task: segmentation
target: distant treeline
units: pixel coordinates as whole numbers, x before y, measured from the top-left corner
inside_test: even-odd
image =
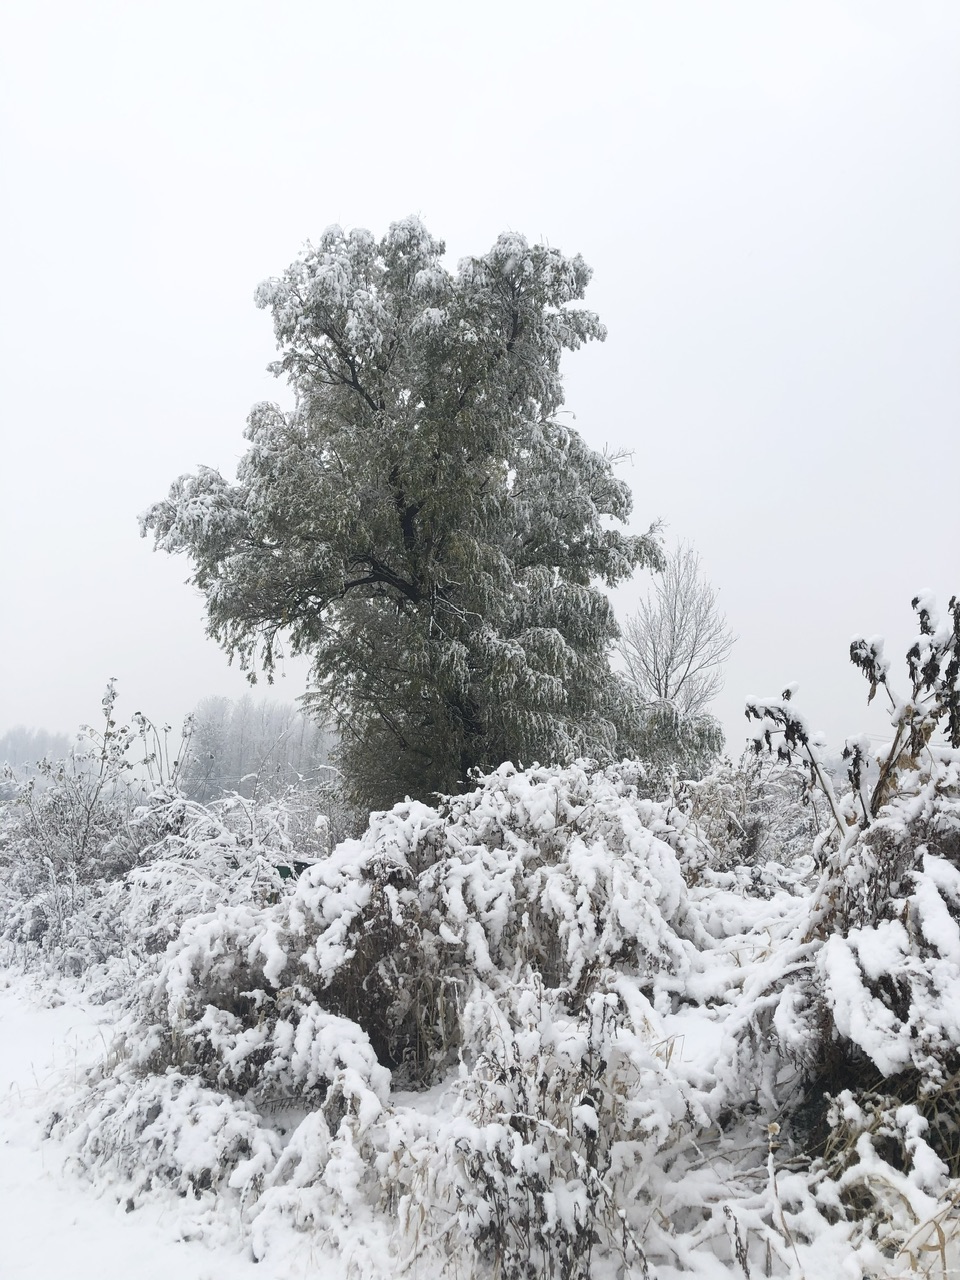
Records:
[[[62,733],[54,733],[41,729],[31,729],[20,724],[0,735],[0,766],[7,764],[20,775],[28,775],[35,770],[37,761],[46,758],[62,758],[69,754],[73,740],[70,736]]]
[[[237,700],[214,696],[200,701],[193,713],[193,730],[181,752],[179,783],[185,793],[202,804],[234,791],[246,797],[276,795],[300,781],[331,781],[337,774],[330,761],[336,735],[303,715],[293,704],[281,704],[247,695]],[[18,726],[0,735],[0,768],[5,764],[20,781],[37,776],[37,763],[44,759],[55,761],[69,757],[76,739],[65,734]],[[0,777],[0,799],[12,790],[12,780]],[[177,744],[170,742],[172,758]]]
[[[336,773],[329,760],[336,740],[334,733],[304,716],[297,706],[255,699],[248,694],[236,701],[223,697],[204,698],[194,710],[194,727],[182,769],[181,784],[186,794],[203,803],[233,791],[246,797],[278,793],[299,781],[329,781]]]

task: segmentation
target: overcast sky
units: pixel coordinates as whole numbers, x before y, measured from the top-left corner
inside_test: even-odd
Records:
[[[744,698],[800,682],[797,703],[834,743],[861,729],[883,735],[885,719],[864,709],[865,684],[846,659],[852,633],[884,634],[899,654],[912,632],[911,595],[929,586],[945,601],[960,588],[960,3],[734,0],[435,2],[263,3],[10,0],[0,19],[3,428],[0,477],[0,731],[17,723],[66,731],[96,716],[105,679],[119,677],[122,710],[175,720],[207,694],[240,695],[246,683],[203,633],[203,609],[183,561],[155,553],[138,536],[136,516],[181,473],[206,463],[233,474],[250,405],[281,393],[264,368],[274,354],[270,316],[254,309],[252,291],[333,221],[383,233],[392,220],[416,212],[456,257],[485,251],[505,228],[583,255],[596,271],[587,300],[609,326],[609,340],[567,358],[567,405],[591,445],[634,450],[623,472],[635,491],[635,528],[663,519],[668,538],[693,542],[739,639],[716,710],[738,755]],[[278,695],[290,701],[304,690],[304,665],[291,663]],[[630,611],[646,582],[618,591],[618,609]]]

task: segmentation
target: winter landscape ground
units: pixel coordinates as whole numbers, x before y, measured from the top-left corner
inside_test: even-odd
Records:
[[[405,800],[332,847],[315,792],[194,802],[167,779],[148,788],[131,776],[130,757],[150,732],[114,726],[108,689],[104,728],[73,761],[12,789],[2,811],[4,989],[3,1183],[15,1214],[15,1276],[74,1275],[92,1249],[99,1278],[141,1251],[157,1275],[268,1275],[640,1278],[956,1275],[960,1155],[960,900],[959,601],[940,619],[929,597],[917,597],[918,632],[900,694],[879,640],[855,642],[850,655],[893,708],[893,740],[870,772],[860,742],[847,743],[848,780],[831,780],[790,696],[750,703],[761,755],[687,783],[636,762],[497,769],[433,805]]]

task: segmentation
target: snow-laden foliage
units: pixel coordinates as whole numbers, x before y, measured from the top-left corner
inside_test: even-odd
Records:
[[[499,770],[435,809],[412,801],[373,817],[366,833],[323,856],[274,901],[229,895],[192,915],[141,982],[128,1007],[113,1062],[92,1077],[58,1128],[83,1166],[112,1178],[133,1203],[153,1185],[220,1187],[242,1216],[255,1255],[289,1225],[321,1230],[328,1245],[357,1251],[358,1221],[366,1244],[354,1257],[359,1275],[388,1274],[415,1263],[435,1274],[583,1277],[682,1265],[702,1250],[720,1276],[737,1258],[789,1260],[784,1213],[810,1247],[827,1224],[812,1192],[793,1210],[774,1199],[756,1119],[743,1130],[743,1107],[755,1110],[760,1077],[777,1076],[769,1043],[762,1062],[745,1064],[737,1054],[750,1018],[758,1026],[789,966],[775,941],[797,948],[803,901],[794,880],[753,900],[730,873],[711,869],[702,832],[680,805],[644,798],[647,778],[636,764],[599,769],[583,763],[563,769]],[[224,1166],[208,1175],[170,1159],[182,1143],[184,1079],[205,1099],[220,1093],[228,1100],[220,1129],[203,1120],[201,1139],[222,1134]],[[684,1062],[686,1035],[716,1043],[714,1061]],[[148,1137],[135,1147],[103,1134],[126,1134],[139,1113]],[[264,1132],[244,1129],[254,1112]]]
[[[144,750],[153,725],[140,715],[135,731],[112,720],[115,691],[112,681],[104,698],[105,730],[97,736],[87,728],[77,749],[63,762],[42,761],[34,775],[16,785],[12,800],[0,808],[0,939],[6,959],[84,976],[105,995],[126,988],[148,958],[160,954],[186,921],[223,902],[265,901],[278,896],[284,875],[329,847],[328,823],[315,795],[292,793],[256,804],[232,794],[205,807],[187,799],[177,788],[177,774],[159,754]]]
[[[698,824],[711,851],[710,865],[714,868],[750,869],[755,885],[762,883],[764,868],[771,863],[775,868],[799,867],[802,873],[811,870],[814,841],[827,826],[830,814],[825,799],[811,788],[809,778],[803,768],[748,752],[735,765],[728,760],[719,761],[702,780],[684,782],[683,790],[689,798],[690,812]]]
[[[831,1107],[812,1108],[807,1118],[826,1141],[827,1166],[835,1172],[843,1200],[877,1219],[891,1238],[905,1234],[903,1204],[920,1224],[911,1189],[928,1197],[922,1207],[944,1237],[932,1194],[954,1194],[946,1179],[960,1175],[960,1110],[956,1102],[960,1068],[960,1021],[956,1016],[960,927],[960,600],[952,599],[946,621],[940,622],[931,596],[924,591],[913,601],[920,631],[907,653],[908,690],[896,691],[881,640],[857,638],[851,645],[850,658],[869,680],[871,699],[883,688],[890,705],[893,740],[875,755],[877,769],[868,782],[869,742],[851,738],[844,749],[850,788],[839,794],[826,775],[817,746],[787,690],[781,699],[751,700],[747,711],[758,723],[756,742],[785,761],[799,758],[826,799],[833,821],[812,845],[821,874],[811,897],[806,939],[812,949],[812,965],[783,985],[781,1041],[807,1046],[808,1099],[818,1087],[837,1096]]]
[[[912,1068],[924,1077],[924,1088],[929,1094],[953,1079],[960,1064],[960,751],[933,747],[923,765],[910,775],[860,838],[856,859],[850,859],[842,878],[852,927],[827,937],[820,961],[826,999],[840,1035],[861,1049],[885,1077]]]
[[[143,982],[124,1023],[114,1068],[92,1083],[80,1109],[97,1120],[72,1129],[71,1145],[83,1163],[109,1165],[134,1201],[153,1179],[179,1187],[242,1179],[237,1171],[259,1146],[228,1109],[220,1129],[204,1121],[203,1140],[222,1133],[225,1174],[168,1163],[181,1144],[183,1089],[222,1091],[264,1117],[291,1116],[292,1137],[269,1167],[251,1163],[251,1182],[240,1187],[264,1241],[272,1218],[302,1215],[305,1198],[314,1201],[309,1220],[330,1227],[345,1213],[341,1182],[328,1176],[331,1161],[352,1163],[368,1211],[390,1197],[407,1205],[437,1158],[446,1169],[419,1230],[420,1246],[440,1260],[467,1235],[479,1259],[496,1254],[513,1275],[526,1237],[540,1232],[539,1215],[501,1235],[490,1223],[513,1220],[527,1192],[523,1167],[508,1177],[512,1112],[533,1113],[525,1161],[542,1169],[550,1221],[543,1265],[563,1255],[574,1273],[590,1257],[581,1225],[600,1212],[623,1247],[634,1228],[622,1221],[606,1182],[614,1148],[634,1174],[687,1114],[689,1103],[676,1081],[668,1107],[657,1049],[666,1039],[653,1004],[671,1008],[685,980],[703,971],[700,949],[711,944],[688,895],[679,860],[695,842],[680,811],[638,798],[638,770],[579,767],[523,773],[506,766],[439,811],[413,802],[374,818],[366,835],[321,859],[273,902],[235,895],[184,918],[178,935]],[[452,1113],[432,1119],[390,1097],[396,1083],[453,1089]],[[134,1148],[120,1141],[137,1114],[152,1116]],[[464,1219],[455,1241],[437,1227],[452,1206]],[[519,1067],[534,1071],[522,1100],[510,1098]],[[137,874],[162,884],[170,857]],[[499,1160],[504,1168],[484,1190],[484,1169]],[[164,1108],[169,1110],[169,1134],[158,1135]],[[182,1082],[151,1090],[147,1080]],[[623,1137],[603,1121],[609,1110]]]
[[[774,767],[722,770],[655,801],[648,772],[636,763],[497,770],[434,806],[410,801],[372,817],[365,834],[330,850],[318,840],[298,881],[260,877],[264,861],[287,866],[308,849],[311,822],[237,804],[220,818],[184,804],[150,860],[104,888],[130,900],[118,929],[139,940],[139,979],[130,982],[111,1053],[61,1100],[51,1126],[80,1166],[133,1207],[170,1188],[194,1205],[198,1223],[228,1214],[254,1257],[265,1257],[291,1229],[338,1253],[363,1280],[406,1274],[512,1280],[776,1276],[949,1274],[960,1262],[960,1115],[955,1103],[960,1072],[960,747],[956,743],[958,606],[943,627],[924,600],[920,636],[908,655],[909,695],[890,694],[894,739],[868,775],[863,739],[848,742],[849,785],[835,788],[791,695],[751,702],[760,744],[781,757]],[[878,688],[891,682],[878,642],[855,644],[854,658]],[[205,867],[210,877],[188,894],[187,879]],[[244,845],[239,818],[262,835]]]
[[[102,700],[102,727],[83,726],[73,749],[62,760],[40,759],[30,770],[5,769],[12,793],[0,816],[0,941],[20,948],[24,953],[42,951],[58,966],[78,972],[114,953],[123,945],[124,926],[118,918],[117,905],[104,903],[104,884],[121,884],[126,873],[149,858],[151,849],[177,821],[171,799],[176,797],[180,758],[170,750],[169,728],[158,728],[139,712],[128,726],[115,721],[116,683],[110,680]],[[181,735],[180,756],[189,737],[189,722]]]
[[[158,790],[140,813],[163,812],[164,834],[147,849],[143,864],[129,873],[122,884],[112,891],[111,900],[123,917],[127,937],[141,955],[161,953],[187,923],[215,907],[229,903],[266,902],[278,897],[285,875],[291,875],[296,864],[327,850],[324,817],[306,795],[294,794],[256,804],[234,794],[203,807],[176,793]]]
[[[702,949],[711,942],[687,892],[679,858],[695,859],[698,841],[683,812],[639,797],[635,786],[643,774],[633,766],[594,772],[581,765],[562,770],[517,771],[508,765],[484,779],[478,789],[435,810],[413,801],[373,818],[362,840],[345,842],[301,877],[293,893],[273,905],[227,904],[187,920],[149,995],[149,1009],[179,1037],[197,1035],[210,1052],[204,1021],[213,995],[223,992],[234,1015],[235,994],[240,991],[258,1028],[295,1017],[307,994],[364,1027],[382,1059],[414,1082],[425,1082],[454,1062],[461,1043],[457,1004],[478,978],[487,981],[531,967],[576,1011],[603,975],[627,960],[644,991],[667,1006],[703,974]]]
[[[271,310],[281,357],[272,368],[292,385],[297,404],[288,414],[270,403],[252,409],[236,484],[207,467],[181,478],[142,518],[160,548],[192,558],[193,581],[206,597],[210,634],[245,665],[271,670],[280,638],[312,659],[316,687],[313,704],[341,730],[340,756],[352,786],[368,808],[464,788],[473,767],[491,768],[506,758],[568,760],[589,752],[610,759],[630,748],[636,718],[627,687],[610,669],[607,650],[618,633],[610,602],[595,581],[615,582],[661,559],[655,530],[634,536],[609,527],[631,513],[630,489],[559,413],[563,402],[560,357],[605,333],[596,315],[580,306],[591,274],[583,260],[506,233],[483,256],[464,258],[453,272],[443,264],[444,246],[415,218],[405,218],[378,241],[367,231],[331,227],[280,276],[259,288],[258,304]]]
[[[70,1144],[86,1168],[99,1159],[108,1159],[123,1178],[123,1192],[130,1207],[156,1184],[167,1184],[184,1196],[228,1188],[240,1169],[244,1179],[255,1178],[276,1163],[281,1145],[273,1132],[264,1128],[253,1105],[209,1088],[194,1077],[174,1071],[135,1079],[125,1077],[104,1088],[71,1134]]]

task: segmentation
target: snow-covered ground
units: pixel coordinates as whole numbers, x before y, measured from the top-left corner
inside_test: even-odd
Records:
[[[0,970],[0,1203],[3,1207],[2,1280],[172,1280],[319,1280],[345,1280],[347,1270],[306,1236],[293,1232],[285,1243],[273,1238],[270,1256],[255,1265],[243,1239],[224,1237],[224,1223],[212,1223],[205,1239],[197,1239],[196,1215],[187,1212],[174,1192],[161,1193],[134,1212],[127,1212],[123,1201],[97,1189],[71,1169],[63,1146],[43,1136],[44,1127],[61,1093],[68,1090],[83,1068],[103,1054],[110,1042],[110,1006],[90,1007],[75,989],[53,987]],[[670,1034],[676,1038],[677,1058],[699,1066],[715,1052],[716,1029],[704,1019],[671,1019]],[[419,1096],[420,1108],[430,1110],[428,1095]]]
[[[64,1150],[58,1143],[43,1138],[43,1125],[65,1080],[102,1051],[110,1029],[99,1021],[107,1014],[12,975],[0,973],[0,1196],[2,1231],[0,1274],[4,1280],[192,1280],[296,1280],[309,1275],[314,1280],[342,1280],[343,1271],[331,1257],[319,1253],[305,1237],[291,1235],[290,1249],[274,1250],[262,1264],[253,1264],[241,1239],[185,1240],[185,1232],[196,1231],[173,1192],[130,1213],[108,1193],[99,1194],[64,1165]]]

